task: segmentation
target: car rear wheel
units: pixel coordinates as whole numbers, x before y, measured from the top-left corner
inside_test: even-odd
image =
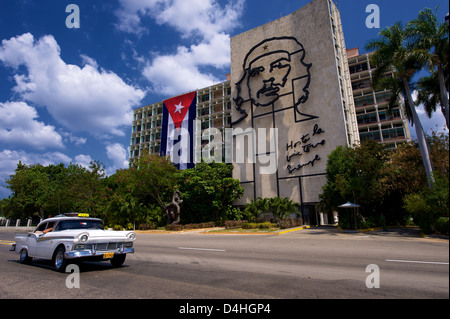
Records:
[[[110,261],[113,267],[118,267],[122,266],[126,258],[126,254],[118,254],[120,255],[115,255]]]
[[[24,248],[20,251],[19,255],[19,259],[22,264],[27,264],[31,263],[32,258],[28,256],[28,252],[27,249]]]
[[[66,267],[67,265],[67,261],[64,255],[65,251],[66,250],[62,247],[59,247],[56,251],[54,255],[53,261],[54,265],[56,271],[61,272],[65,272]]]

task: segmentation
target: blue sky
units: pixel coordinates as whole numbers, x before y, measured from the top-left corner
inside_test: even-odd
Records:
[[[293,12],[306,4],[309,0],[137,0],[20,0],[8,1],[2,0],[0,8],[0,185],[14,170],[19,160],[27,164],[40,163],[44,165],[70,162],[87,166],[91,160],[97,160],[104,164],[109,174],[127,166],[132,110],[198,88],[224,81],[230,70],[229,38]],[[341,12],[347,48],[359,47],[361,53],[369,40],[376,37],[380,29],[368,29],[365,25],[367,4],[377,4],[380,9],[381,29],[398,21],[406,22],[416,17],[418,12],[425,7],[435,8],[439,5],[438,16],[443,19],[448,11],[448,1],[438,0],[338,0],[337,4]],[[80,10],[80,28],[66,28],[66,18],[72,13],[65,10],[69,4],[77,4]],[[442,116],[438,114],[424,124],[427,128],[443,125]],[[8,191],[1,186],[0,198],[8,195]]]

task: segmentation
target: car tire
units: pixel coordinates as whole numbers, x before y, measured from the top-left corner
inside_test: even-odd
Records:
[[[19,259],[20,263],[25,264],[30,264],[32,260],[32,258],[28,256],[28,252],[27,249],[23,248],[20,252],[19,255]]]
[[[65,251],[64,247],[59,247],[54,254],[53,261],[54,266],[56,271],[61,272],[65,272],[67,264],[67,261],[65,257],[64,256]]]
[[[122,266],[125,261],[126,257],[126,254],[116,254],[110,261],[113,267],[118,267]]]

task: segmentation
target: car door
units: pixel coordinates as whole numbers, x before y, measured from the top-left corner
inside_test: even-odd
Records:
[[[34,232],[28,234],[26,241],[26,243],[28,251],[28,255],[32,257],[37,257],[38,255],[37,248],[39,239],[45,229],[47,225],[47,223],[43,223],[38,226]]]
[[[52,253],[50,250],[52,242],[54,237],[52,232],[54,224],[54,222],[50,222],[46,224],[45,228],[42,233],[38,235],[36,248],[38,248],[36,252],[38,257],[44,258],[48,259],[51,258]]]

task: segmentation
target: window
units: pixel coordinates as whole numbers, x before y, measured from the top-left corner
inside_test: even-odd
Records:
[[[47,223],[42,223],[44,224],[41,224],[36,228],[35,233],[38,232],[42,232],[46,229]]]
[[[361,133],[360,136],[361,141],[373,140],[377,141],[381,140],[381,139],[380,135],[378,131],[374,132]]]
[[[369,80],[360,80],[362,81],[357,81],[353,83],[352,84],[352,89],[355,90],[366,88],[367,88],[371,86],[371,81]]]
[[[378,103],[388,102],[389,101],[391,96],[392,96],[392,93],[390,92],[384,92],[386,93],[382,93],[376,94],[376,99]]]
[[[356,107],[370,105],[374,104],[374,100],[372,95],[368,95],[370,96],[359,97],[361,98],[355,98],[355,105]]]
[[[200,98],[200,102],[204,102],[209,101],[209,94],[205,95],[202,95]]]
[[[377,121],[376,113],[374,113],[370,114],[358,115],[357,120],[358,118],[358,124],[365,124],[376,123]]]
[[[405,136],[404,134],[404,130],[401,128],[398,128],[394,129],[390,129],[384,130],[382,131],[383,137],[383,139],[390,139],[401,138]]]
[[[365,62],[364,63],[352,66],[349,67],[350,73],[352,74],[368,70],[368,64],[369,63]]]
[[[104,229],[104,226],[102,221],[100,220],[76,219],[72,220],[61,220],[57,226],[57,231],[60,231],[74,229]]]

